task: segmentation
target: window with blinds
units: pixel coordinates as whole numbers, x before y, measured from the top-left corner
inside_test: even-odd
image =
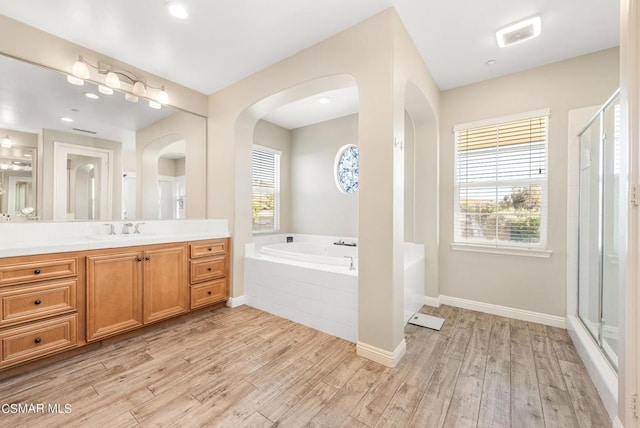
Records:
[[[279,230],[279,210],[280,188],[280,153],[264,147],[254,146],[252,152],[252,186],[253,190],[252,207],[252,218],[253,232],[275,232]]]
[[[546,248],[547,139],[548,111],[524,115],[514,119],[497,123],[484,123],[468,126],[462,125],[455,128],[456,150],[455,215],[454,244],[476,244],[497,247],[524,247],[540,249]]]

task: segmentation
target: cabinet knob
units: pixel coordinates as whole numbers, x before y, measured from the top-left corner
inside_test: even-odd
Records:
[[[35,338],[34,343],[38,344],[41,343],[41,338],[37,337],[39,338]]]
[[[212,251],[212,248],[210,247],[206,249],[208,250],[206,251]]]
[[[207,269],[208,271],[212,271],[212,267],[208,267]]]
[[[208,296],[209,295],[212,295],[212,291],[207,291]]]
[[[146,255],[145,260],[149,261],[151,259],[149,258],[151,257],[147,256]]]
[[[35,275],[39,275],[41,272],[41,270],[39,269],[35,269],[34,272]]]
[[[42,303],[40,299],[36,299],[38,300],[35,300],[34,304],[36,305],[40,305]]]
[[[139,262],[143,261],[142,260],[142,257],[139,257],[138,255],[137,260]]]

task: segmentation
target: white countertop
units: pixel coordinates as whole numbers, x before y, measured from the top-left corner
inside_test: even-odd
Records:
[[[180,220],[178,221],[146,221],[140,226],[141,234],[121,234],[122,225],[128,221],[109,222],[115,225],[116,235],[108,235],[108,228],[104,222],[33,223],[10,223],[0,224],[0,257],[5,257],[91,250],[188,241],[222,238],[229,237],[227,220]],[[135,224],[140,222],[131,222]]]

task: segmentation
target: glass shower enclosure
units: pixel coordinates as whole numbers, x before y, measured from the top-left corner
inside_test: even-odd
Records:
[[[618,228],[620,166],[620,108],[618,91],[598,112],[584,130],[579,134],[580,150],[579,205],[578,316],[613,367],[617,370],[618,364],[619,325],[619,291]]]

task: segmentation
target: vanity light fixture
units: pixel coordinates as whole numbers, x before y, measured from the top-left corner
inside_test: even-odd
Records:
[[[84,85],[84,80],[91,78],[90,68],[96,70],[100,76],[98,82],[92,80],[92,82],[98,84],[98,90],[101,94],[112,95],[115,89],[120,89],[123,82],[127,85],[124,89],[126,100],[132,102],[138,102],[139,97],[144,97],[154,102],[149,105],[155,109],[157,104],[168,104],[169,98],[164,86],[155,87],[145,83],[144,79],[137,76],[133,73],[125,70],[117,69],[113,69],[109,64],[99,63],[96,65],[92,64],[81,56],[77,60],[73,65],[72,70],[72,74],[67,76],[68,82],[75,85]],[[88,95],[90,93],[85,93],[89,98],[96,99],[100,96],[96,94]],[[150,90],[155,90],[155,98],[149,95]],[[104,84],[98,83],[104,78]]]
[[[99,96],[97,94],[89,92],[87,92],[84,94],[87,98],[92,99],[99,99]]]
[[[110,71],[106,73],[105,79],[105,83],[108,87],[116,89],[119,89],[121,84],[120,80],[116,73]]]
[[[168,10],[170,14],[179,19],[183,20],[188,18],[188,13],[184,5],[179,2],[175,1],[171,1],[167,3]]]
[[[146,96],[146,88],[144,84],[140,81],[136,81],[133,85],[132,90],[135,95],[143,97]]]
[[[9,169],[9,165],[5,163],[1,163],[3,164],[0,164],[0,170],[5,170]]]
[[[541,32],[541,19],[539,15],[516,23],[497,31],[496,34],[498,45],[502,48],[514,45],[539,36]]]
[[[83,59],[81,55],[78,60],[73,65],[72,70],[72,74],[76,77],[80,79],[87,79],[90,77],[90,73],[88,67],[86,63]]]
[[[161,109],[162,105],[158,102],[151,100],[149,100],[149,106],[154,109]]]
[[[12,170],[15,171],[19,171],[21,168],[22,167],[18,164],[14,164],[13,166],[12,164]]]
[[[322,104],[327,104],[331,102],[331,98],[327,96],[322,96],[318,98],[318,102]]]
[[[4,148],[11,148],[13,144],[9,136],[7,134],[2,140],[2,141],[0,144],[1,147]]]

